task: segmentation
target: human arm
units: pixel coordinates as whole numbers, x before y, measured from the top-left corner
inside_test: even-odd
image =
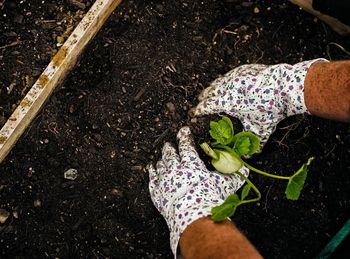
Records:
[[[338,61],[334,62],[318,62],[311,65],[306,76],[304,86],[305,84],[304,96],[306,107],[311,114],[324,118],[350,123],[350,61]]]
[[[181,236],[180,241],[180,247],[182,256],[186,259],[190,259],[199,258],[203,259],[208,258],[215,258],[238,259],[242,258],[251,259],[257,259],[262,257],[252,244],[249,241],[238,229],[231,221],[227,220],[219,223],[214,223],[208,216],[197,220],[190,224],[185,230]]]

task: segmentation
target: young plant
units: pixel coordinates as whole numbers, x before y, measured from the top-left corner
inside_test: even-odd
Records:
[[[200,146],[207,155],[211,157],[211,163],[217,171],[223,174],[237,174],[245,180],[247,184],[243,186],[240,196],[237,194],[230,194],[221,205],[212,208],[212,219],[217,222],[233,216],[238,206],[244,204],[258,201],[261,197],[261,193],[258,189],[249,179],[238,171],[243,165],[254,172],[272,178],[283,180],[287,182],[285,192],[287,199],[294,200],[298,199],[303,188],[307,175],[308,167],[314,157],[309,158],[307,162],[291,176],[282,176],[265,172],[250,165],[242,159],[242,156],[250,156],[256,153],[260,148],[260,140],[253,132],[242,132],[235,134],[232,122],[228,117],[224,116],[218,122],[210,121],[210,136],[215,140],[211,143],[211,147],[208,143],[202,143]],[[255,198],[247,199],[252,188],[257,195]]]

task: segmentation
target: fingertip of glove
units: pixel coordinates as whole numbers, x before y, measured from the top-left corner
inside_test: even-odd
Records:
[[[190,109],[188,113],[191,118],[199,117],[203,117],[201,116],[205,115],[204,109],[202,109],[203,104],[202,106],[202,104],[199,104],[195,107]]]
[[[177,138],[178,140],[189,137],[191,135],[191,131],[189,127],[187,126],[183,126],[185,127],[182,127],[179,131],[177,135]]]
[[[203,100],[199,102],[196,107],[191,108],[189,112],[190,117],[201,117],[207,114],[209,114],[215,112],[211,110],[207,105],[207,100]]]
[[[159,160],[156,164],[156,169],[154,169],[155,171],[162,170],[165,166],[163,161],[161,160]]]
[[[150,173],[154,171],[155,171],[155,169],[153,165],[153,164],[150,163],[146,165],[146,170]]]
[[[172,144],[169,142],[165,142],[163,146],[163,151],[173,148]]]

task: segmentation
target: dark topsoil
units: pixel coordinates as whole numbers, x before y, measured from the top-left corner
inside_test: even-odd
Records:
[[[292,63],[318,57],[326,57],[326,47],[329,42],[337,42],[347,47],[350,41],[335,34],[327,26],[290,4],[277,1],[153,1],[131,1],[124,1],[82,56],[78,65],[47,103],[42,111],[1,166],[0,187],[0,207],[12,213],[5,223],[0,226],[0,258],[74,258],[171,258],[169,235],[165,221],[153,206],[148,193],[148,175],[145,169],[146,163],[157,160],[163,141],[168,140],[174,142],[176,132],[181,126],[191,124],[187,112],[196,102],[197,95],[216,77],[241,64],[257,62],[271,64],[282,62]],[[281,123],[262,153],[252,159],[252,163],[266,170],[290,174],[311,156],[315,156],[305,188],[299,201],[294,202],[284,199],[284,187],[275,181],[251,175],[264,194],[260,203],[239,208],[234,221],[266,258],[311,258],[317,254],[350,216],[350,130],[349,125],[309,116],[296,116]],[[197,144],[206,139],[209,118],[205,118],[192,125]],[[73,181],[64,179],[63,174],[69,168],[78,169],[78,178]],[[342,58],[341,53],[333,50],[332,58]],[[24,50],[20,53],[30,60],[34,59]],[[253,12],[256,6],[260,12]],[[13,66],[9,59],[7,66]]]

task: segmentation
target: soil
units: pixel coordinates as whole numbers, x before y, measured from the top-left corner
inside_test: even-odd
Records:
[[[1,166],[0,187],[0,208],[10,212],[10,216],[0,227],[0,258],[108,258],[171,258],[169,235],[165,221],[152,204],[148,190],[148,175],[144,166],[157,160],[163,141],[175,142],[175,134],[182,125],[191,125],[197,144],[207,139],[208,117],[191,122],[187,111],[197,103],[196,97],[212,80],[240,64],[253,63],[273,64],[283,62],[293,63],[318,57],[327,57],[327,45],[332,41],[348,47],[350,39],[338,36],[321,22],[291,4],[278,1],[239,1],[235,0],[191,1],[129,0],[122,3],[87,49],[74,70],[51,98]],[[311,156],[315,156],[302,196],[297,203],[284,199],[284,187],[275,181],[250,175],[264,195],[260,203],[240,207],[233,220],[266,258],[311,258],[316,256],[350,216],[350,129],[349,125],[309,116],[295,116],[287,119],[280,124],[261,154],[251,159],[251,163],[262,169],[290,174]],[[12,76],[9,67],[15,66],[17,58],[8,48],[2,52],[1,76],[2,82],[0,89],[9,85]],[[19,49],[27,74],[45,66],[50,56],[41,61],[32,56],[33,52]],[[1,107],[11,107],[18,99],[7,98],[1,89]],[[36,49],[44,51],[52,45],[52,38],[35,43]],[[64,179],[64,172],[72,168],[76,169],[79,176],[74,180]],[[0,45],[11,42],[11,36],[2,33]],[[330,55],[334,59],[344,58],[340,52],[333,48]],[[41,25],[31,24],[39,32],[48,33]],[[13,29],[31,25],[12,23]],[[41,1],[33,1],[33,6],[38,6]],[[39,66],[31,66],[31,62],[38,62]],[[19,74],[25,75],[19,67]],[[8,117],[8,110],[2,114]]]

